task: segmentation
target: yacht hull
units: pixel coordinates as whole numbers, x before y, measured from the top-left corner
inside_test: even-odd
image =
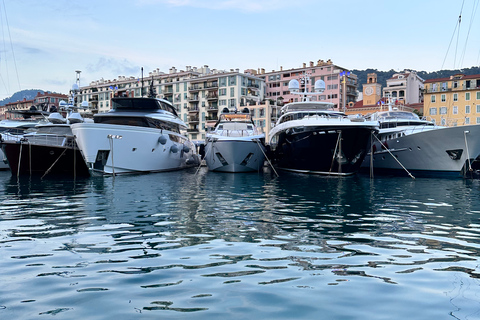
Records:
[[[72,125],[72,131],[85,160],[91,170],[106,174],[117,174],[143,172],[157,172],[179,170],[199,164],[194,144],[179,134],[154,128],[94,123],[79,123]]]
[[[80,150],[68,147],[31,144],[27,142],[5,141],[2,144],[2,149],[10,167],[12,175],[61,175],[65,177],[85,176],[89,176],[89,171],[82,157]]]
[[[205,161],[210,171],[227,172],[235,173],[238,172],[246,172],[259,171],[263,166],[265,158],[265,150],[263,145],[255,139],[242,139],[208,138],[205,148]]]
[[[361,166],[368,168],[373,164],[374,171],[386,173],[391,172],[401,171],[405,172],[405,168],[409,171],[431,175],[446,175],[467,176],[472,173],[471,166],[476,162],[475,159],[480,156],[480,125],[468,125],[462,126],[441,128],[425,131],[418,131],[415,133],[403,135],[401,129],[397,132],[379,132],[379,139],[383,142],[383,147],[379,141],[375,141],[373,147],[374,154],[372,163],[370,156],[370,149]]]
[[[0,170],[8,170],[9,168],[8,161],[3,151],[4,150],[0,150]]]
[[[366,154],[373,128],[369,126],[315,126],[291,127],[287,129],[279,131],[276,138],[278,142],[272,150],[276,165],[279,169],[297,172],[327,175],[336,175],[343,176],[355,174],[359,169]]]

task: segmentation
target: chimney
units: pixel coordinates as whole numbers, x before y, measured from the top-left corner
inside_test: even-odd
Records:
[[[280,66],[280,71],[283,71],[283,66]]]
[[[303,68],[306,68],[306,63],[303,63]]]
[[[314,66],[314,62],[312,61],[310,61],[310,67],[313,67]]]

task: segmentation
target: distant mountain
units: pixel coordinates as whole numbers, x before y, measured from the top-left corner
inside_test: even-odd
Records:
[[[44,90],[36,89],[29,89],[27,90],[22,90],[15,93],[10,97],[2,100],[0,100],[0,106],[4,106],[6,104],[11,102],[22,101],[23,99],[30,100],[31,100],[35,98],[38,92],[44,93]]]
[[[358,78],[358,82],[357,89],[362,92],[363,85],[367,83],[367,75],[370,73],[377,73],[377,82],[383,86],[381,87],[386,87],[386,80],[392,77],[392,74],[404,72],[392,70],[388,71],[379,71],[375,69],[367,69],[365,70],[351,70]],[[467,69],[457,70],[444,70],[432,72],[420,71],[416,71],[418,76],[425,80],[432,79],[449,77],[452,75],[460,73],[468,75],[480,74],[480,67],[472,67]]]

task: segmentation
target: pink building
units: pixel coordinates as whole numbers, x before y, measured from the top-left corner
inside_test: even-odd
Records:
[[[265,99],[269,99],[275,101],[279,104],[298,101],[299,96],[291,94],[288,89],[288,84],[290,80],[295,79],[299,80],[301,84],[301,91],[305,88],[302,80],[307,74],[310,79],[307,86],[307,91],[312,92],[316,80],[322,79],[325,83],[325,90],[323,94],[312,98],[327,101],[334,103],[336,109],[343,110],[350,102],[355,103],[357,96],[357,76],[346,69],[333,64],[331,60],[325,61],[319,60],[315,65],[311,60],[308,65],[304,62],[302,68],[298,68],[285,70],[281,66],[279,71],[272,70],[272,72],[267,72],[263,69],[258,70],[258,75],[256,71],[249,70],[245,71],[253,72],[259,77],[265,80]]]

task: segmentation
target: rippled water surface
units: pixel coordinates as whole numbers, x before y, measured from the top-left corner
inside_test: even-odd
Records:
[[[480,319],[480,181],[476,180],[384,177],[369,178],[362,175],[346,178],[332,178],[281,173],[277,179],[269,172],[258,174],[228,174],[212,173],[203,168],[197,174],[193,171],[70,180],[11,177],[10,172],[0,172],[0,319],[229,319]]]

